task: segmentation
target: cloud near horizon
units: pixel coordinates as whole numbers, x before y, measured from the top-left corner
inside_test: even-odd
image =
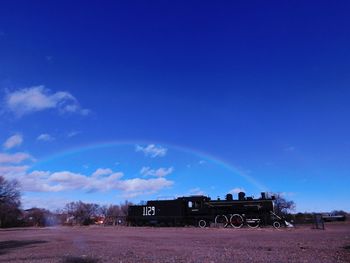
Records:
[[[90,174],[73,172],[68,170],[56,171],[38,170],[30,171],[31,167],[30,163],[35,160],[31,155],[23,152],[19,152],[12,154],[4,153],[0,153],[0,175],[8,179],[15,179],[19,181],[24,192],[50,192],[55,193],[69,191],[82,191],[86,193],[114,191],[119,191],[122,196],[127,197],[134,197],[146,194],[152,194],[164,189],[172,186],[174,182],[163,177],[173,172],[173,167],[167,168],[160,168],[156,170],[144,167],[143,174],[147,176],[155,176],[158,178],[124,178],[124,172],[115,172],[109,168],[99,168]]]
[[[12,92],[8,92],[5,97],[4,104],[5,109],[13,113],[18,117],[36,112],[45,110],[50,109],[55,109],[62,113],[74,113],[82,115],[87,115],[90,110],[81,108],[77,100],[73,95],[68,92],[64,91],[60,91],[53,93],[43,85],[26,88],[20,89]]]
[[[18,153],[10,154],[4,153],[0,153],[0,176],[3,176],[8,179],[17,179],[21,176],[25,175],[27,170],[31,167],[27,164],[35,160],[31,155],[23,152],[16,152]]]
[[[6,163],[17,164],[27,160],[34,160],[34,158],[29,154],[22,152],[16,152],[18,153],[10,154],[4,153],[0,153],[0,164],[2,163]]]
[[[108,168],[100,168],[98,169],[90,175],[81,174],[69,171],[61,171],[57,172],[43,171],[36,170],[28,173],[29,166],[0,166],[0,172],[6,177],[20,181],[23,190],[31,192],[59,192],[77,190],[81,190],[87,192],[103,192],[113,190],[121,191],[124,196],[133,196],[133,197],[144,194],[154,193],[164,188],[172,186],[174,182],[163,178],[158,178],[146,179],[142,178],[120,179],[125,175],[121,172],[114,172]]]

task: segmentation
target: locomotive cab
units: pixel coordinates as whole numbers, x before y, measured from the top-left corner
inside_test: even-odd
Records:
[[[186,197],[182,198],[187,204],[188,209],[192,210],[201,209],[205,206],[203,205],[210,200],[210,198],[203,196],[189,196],[191,197]]]
[[[181,199],[185,202],[187,210],[186,216],[187,218],[187,223],[191,225],[197,225],[201,227],[206,227],[204,226],[210,225],[209,224],[211,220],[210,211],[208,205],[209,200],[210,202],[210,198],[202,195],[197,195],[199,196],[182,197]]]

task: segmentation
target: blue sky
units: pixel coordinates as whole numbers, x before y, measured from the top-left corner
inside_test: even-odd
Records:
[[[284,1],[131,1],[7,1],[3,1],[0,11],[0,172],[7,178],[17,178],[23,185],[23,207],[37,206],[50,208],[63,206],[65,202],[79,200],[102,203],[118,203],[127,198],[135,202],[148,199],[202,193],[214,198],[244,189],[248,195],[258,195],[260,191],[280,192],[297,203],[297,211],[325,211],[340,209],[350,211],[348,186],[350,182],[350,127],[349,123],[350,105],[350,33],[349,4],[345,1],[311,1],[307,3]]]

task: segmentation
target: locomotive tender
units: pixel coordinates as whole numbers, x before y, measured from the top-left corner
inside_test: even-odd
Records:
[[[182,197],[172,200],[155,200],[149,201],[144,205],[137,205],[129,206],[127,220],[128,225],[135,226],[180,226],[191,225],[203,228],[209,226],[214,223],[216,225],[222,225],[226,227],[230,226],[234,228],[239,228],[245,225],[254,228],[263,225],[272,224],[275,228],[279,228],[283,222],[282,218],[278,217],[274,212],[274,196],[268,198],[265,193],[261,193],[261,197],[257,199],[250,197],[246,197],[244,192],[238,193],[238,200],[234,200],[232,194],[227,194],[225,200],[213,200],[209,197],[201,195]]]

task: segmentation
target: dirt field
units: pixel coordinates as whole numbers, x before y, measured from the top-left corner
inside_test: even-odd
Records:
[[[343,223],[330,223],[326,225],[326,230],[315,230],[307,226],[290,229],[275,230],[271,228],[253,229],[234,229],[212,228],[205,229],[193,228],[143,228],[121,227],[65,227],[43,228],[29,228],[0,230],[0,262],[59,262],[63,263],[78,262],[331,262],[350,262],[350,222]]]

